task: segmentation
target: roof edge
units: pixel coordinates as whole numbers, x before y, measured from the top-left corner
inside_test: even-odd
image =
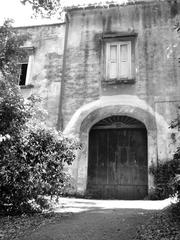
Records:
[[[106,9],[114,7],[123,6],[139,4],[140,4],[144,3],[142,4],[154,3],[163,2],[167,0],[130,0],[126,1],[128,2],[124,1],[121,3],[117,3],[101,4],[93,4],[74,6],[76,5],[72,6],[66,7],[63,9],[67,12],[71,12],[74,11],[83,10],[100,9]]]
[[[42,24],[32,25],[22,26],[18,26],[12,28],[16,29],[31,28],[41,27],[54,26],[64,25],[67,23],[63,22],[59,22],[61,23],[56,23]]]

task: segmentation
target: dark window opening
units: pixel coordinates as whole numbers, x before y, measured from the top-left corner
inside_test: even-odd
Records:
[[[21,64],[21,71],[20,69],[21,73],[20,71],[19,85],[21,86],[26,85],[26,81],[27,71],[28,64],[27,63],[25,64]]]

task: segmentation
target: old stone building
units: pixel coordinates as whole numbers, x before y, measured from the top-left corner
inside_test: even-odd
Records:
[[[180,66],[178,61],[180,50],[180,41],[174,26],[180,19],[180,1],[170,1],[166,0],[156,1],[144,1],[136,0],[128,4],[114,5],[106,7],[67,8],[66,23],[19,28],[20,31],[29,33],[31,37],[25,46],[30,49],[29,60],[26,64],[27,70],[21,85],[23,94],[27,96],[32,93],[37,93],[42,97],[44,106],[49,115],[47,121],[48,125],[63,129],[65,134],[69,134],[78,137],[82,143],[82,148],[72,166],[69,170],[75,186],[75,192],[105,198],[132,199],[144,199],[153,188],[153,177],[149,172],[149,167],[161,161],[166,161],[171,158],[178,144],[179,128],[170,129],[169,125],[172,120],[179,117],[180,99]]]

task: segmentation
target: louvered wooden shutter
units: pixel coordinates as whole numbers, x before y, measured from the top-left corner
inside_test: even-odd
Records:
[[[126,43],[121,43],[119,46],[119,78],[128,78],[130,77],[131,65],[131,46],[129,42],[124,42]]]
[[[109,46],[109,52],[108,67],[108,74],[110,79],[113,79],[117,78],[118,74],[118,51],[117,53],[118,45],[116,44],[112,44],[110,45]]]
[[[126,79],[131,78],[131,42],[129,41],[125,42],[117,42],[109,43],[107,44],[106,53],[106,79],[116,79],[118,80],[126,78]]]

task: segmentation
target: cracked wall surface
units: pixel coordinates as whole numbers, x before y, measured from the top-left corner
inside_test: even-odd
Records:
[[[19,28],[18,31],[24,34],[28,34],[29,38],[24,47],[33,47],[34,51],[32,54],[32,60],[30,72],[31,72],[31,77],[28,83],[33,85],[33,88],[23,88],[22,92],[25,97],[28,97],[31,93],[36,94],[42,98],[42,104],[44,108],[48,114],[46,123],[51,127],[56,127],[57,123],[59,108],[59,103],[61,83],[62,72],[62,68],[64,45],[64,36],[65,28],[64,24],[51,24],[53,25],[32,26]]]
[[[68,9],[68,21],[67,42],[65,38],[65,31],[67,24],[60,24],[22,28],[18,31],[26,32],[31,35],[25,46],[35,46],[31,72],[31,83],[35,88],[22,90],[26,97],[31,93],[38,93],[42,98],[44,107],[48,113],[47,122],[49,126],[56,126],[58,120],[60,92],[62,93],[62,117],[65,134],[77,136],[83,144],[83,149],[79,152],[77,157],[69,171],[74,179],[76,191],[82,193],[86,191],[88,159],[88,135],[92,126],[103,118],[115,114],[120,115],[124,114],[142,121],[146,126],[148,134],[148,167],[160,161],[171,159],[180,141],[179,128],[169,129],[171,121],[180,116],[180,66],[178,61],[180,53],[180,42],[174,26],[180,18],[180,1],[140,1],[136,4],[117,6],[106,8],[101,7],[73,9]],[[134,79],[130,82],[109,82],[104,80],[105,66],[105,41],[103,36],[115,33],[119,35],[124,34],[128,37],[133,35],[133,53]],[[153,187],[153,177],[148,175],[148,188]],[[62,69],[64,72],[63,85],[61,90]],[[65,42],[67,46],[64,59],[63,53]],[[63,70],[63,58],[66,63]]]

